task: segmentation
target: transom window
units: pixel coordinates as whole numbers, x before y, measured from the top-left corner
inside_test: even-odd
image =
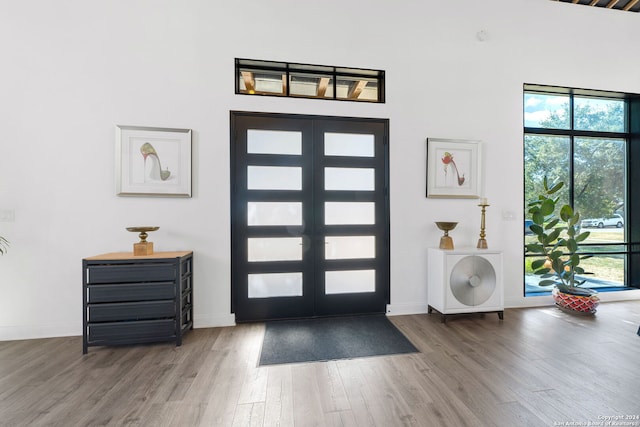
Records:
[[[338,67],[245,59],[235,59],[236,79],[236,93],[240,94],[311,98],[320,99],[359,101],[379,103],[384,103],[384,71],[378,70]]]

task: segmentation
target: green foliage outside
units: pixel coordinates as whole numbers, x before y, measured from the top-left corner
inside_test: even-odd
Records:
[[[574,141],[573,163],[574,191],[574,208],[580,211],[583,218],[603,217],[624,209],[625,171],[625,149],[624,140],[612,138],[580,138],[576,137]],[[544,191],[542,185],[543,177],[547,177],[552,181],[570,182],[571,161],[570,140],[568,136],[554,135],[526,134],[525,139],[524,159],[525,171],[525,195],[529,201]],[[589,104],[575,104],[574,128],[602,131],[615,131],[619,132],[623,130],[624,104],[620,102],[607,104],[602,108],[596,108]],[[566,129],[567,118],[553,110],[547,119],[540,122],[541,127],[551,129]],[[569,204],[569,188],[565,187],[559,195],[561,204]]]

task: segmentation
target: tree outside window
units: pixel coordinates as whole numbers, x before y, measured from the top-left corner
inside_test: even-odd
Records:
[[[524,125],[525,244],[534,238],[527,233],[526,205],[542,191],[542,181],[545,176],[551,181],[563,181],[567,184],[560,195],[560,204],[571,204],[581,215],[583,227],[595,227],[589,238],[582,246],[582,252],[594,255],[585,261],[585,268],[593,274],[586,277],[588,288],[623,287],[627,249],[624,224],[626,184],[626,157],[628,136],[626,132],[627,112],[625,99],[612,97],[577,95],[568,89],[563,91],[553,87],[549,93],[542,91],[528,91],[525,86],[524,101]],[[535,258],[525,254],[525,295],[549,291],[545,288],[537,288],[535,277],[531,274],[530,265]]]

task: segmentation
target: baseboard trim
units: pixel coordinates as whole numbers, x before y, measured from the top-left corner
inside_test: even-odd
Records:
[[[387,316],[406,315],[417,314],[422,314],[427,313],[428,302],[424,302],[422,303],[393,304],[387,305],[386,310]]]
[[[211,315],[209,316],[194,316],[194,328],[204,328],[219,327],[236,326],[234,313],[229,313],[231,314],[220,316]]]
[[[61,337],[80,336],[82,335],[82,330],[78,322],[74,322],[70,323],[61,323],[53,325],[50,324],[46,325],[11,326],[0,326],[0,341],[8,341],[34,339],[55,338]]]

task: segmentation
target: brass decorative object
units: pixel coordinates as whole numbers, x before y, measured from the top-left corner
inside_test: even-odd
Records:
[[[139,233],[140,242],[134,244],[133,248],[133,252],[134,256],[153,255],[153,242],[147,242],[148,232],[156,231],[160,228],[156,226],[139,226],[137,227],[126,227],[127,231]]]
[[[488,249],[487,242],[485,238],[486,237],[485,228],[485,217],[486,207],[491,206],[487,202],[487,198],[482,198],[479,205],[477,205],[481,207],[481,226],[480,237],[477,244],[477,249]]]
[[[439,221],[435,223],[440,230],[444,231],[444,235],[441,237],[439,247],[441,249],[454,249],[454,245],[453,240],[447,233],[452,230],[457,226],[458,222],[447,222]]]

